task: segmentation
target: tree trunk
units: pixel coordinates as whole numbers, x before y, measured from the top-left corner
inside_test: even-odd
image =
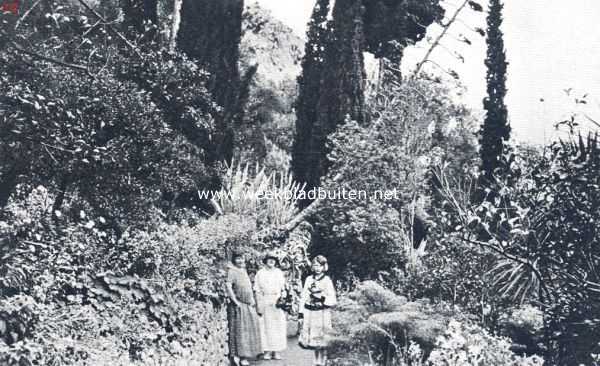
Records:
[[[172,17],[171,32],[169,42],[169,48],[172,52],[176,49],[177,39],[177,32],[178,32],[181,20],[181,12],[182,4],[183,0],[174,0],[174,7]]]
[[[7,204],[9,199],[17,184],[19,173],[17,168],[12,167],[9,171],[2,175],[2,179],[0,179],[0,208],[4,208]]]

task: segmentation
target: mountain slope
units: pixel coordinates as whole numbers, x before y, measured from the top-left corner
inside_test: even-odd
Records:
[[[262,161],[266,167],[282,171],[289,168],[290,152],[294,131],[295,115],[293,104],[296,98],[297,86],[297,78],[301,71],[301,61],[304,48],[304,40],[298,36],[287,26],[272,16],[269,11],[254,3],[246,8],[243,17],[243,34],[240,48],[242,72],[252,65],[258,65],[257,72],[251,83],[244,124],[238,132],[239,139],[238,144],[239,148],[238,155],[240,161]]]
[[[292,29],[273,17],[269,11],[260,7],[256,2],[246,8],[243,20],[243,35],[241,45],[241,53],[244,60],[247,64],[258,64],[258,76],[277,84],[283,81],[295,80],[300,72],[300,64],[304,47],[304,40],[293,32]]]

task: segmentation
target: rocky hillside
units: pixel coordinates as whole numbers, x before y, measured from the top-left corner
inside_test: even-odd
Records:
[[[240,47],[242,70],[252,65],[258,65],[257,72],[250,86],[250,93],[245,115],[246,120],[239,134],[244,140],[240,142],[240,146],[245,146],[245,150],[239,152],[240,160],[261,160],[266,168],[288,169],[293,136],[295,117],[293,106],[297,91],[297,78],[301,71],[301,63],[304,47],[304,40],[293,32],[289,27],[273,17],[269,11],[254,3],[246,8],[243,19],[243,35]]]
[[[269,11],[260,7],[257,3],[251,3],[245,10],[243,28],[244,33],[241,44],[241,53],[245,64],[258,64],[258,74],[259,78],[268,80],[277,85],[284,82],[295,80],[300,71],[300,64],[304,48],[304,40],[293,32],[289,27],[273,17]]]

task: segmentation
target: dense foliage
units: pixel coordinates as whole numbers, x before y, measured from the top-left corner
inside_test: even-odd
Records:
[[[417,81],[399,85],[391,84],[371,101],[373,120],[370,126],[362,126],[355,122],[348,122],[331,137],[330,171],[323,181],[323,188],[335,193],[341,190],[363,192],[365,197],[328,199],[320,206],[315,218],[317,236],[313,246],[314,252],[322,252],[331,257],[331,270],[336,276],[348,270],[362,278],[376,278],[381,271],[389,271],[395,267],[404,268],[413,250],[418,248],[425,234],[425,222],[430,205],[430,190],[429,175],[430,165],[447,154],[455,158],[453,168],[459,171],[474,158],[474,142],[467,131],[471,118],[465,110],[451,102],[445,95],[445,89],[427,81]],[[436,129],[443,137],[444,142],[434,139]],[[382,196],[381,192],[389,192],[387,197]],[[344,251],[344,256],[335,255]]]
[[[492,0],[488,20],[488,94],[484,126],[477,137],[473,114],[451,98],[454,90],[425,75],[403,80],[395,70],[405,47],[424,37],[426,27],[444,16],[438,1],[318,0],[310,24],[295,106],[296,84],[285,79],[277,83],[254,78],[258,68],[250,56],[239,59],[243,1],[183,1],[181,14],[171,2],[154,0],[94,1],[23,1],[20,15],[1,14],[0,57],[0,364],[14,365],[202,364],[220,366],[227,364],[224,272],[233,249],[246,252],[251,278],[266,250],[275,251],[287,276],[287,289],[294,299],[293,315],[310,254],[326,254],[339,290],[339,306],[332,310],[336,329],[331,346],[334,365],[540,365],[593,365],[600,363],[600,276],[599,271],[600,143],[597,135],[567,135],[565,139],[542,148],[508,145],[509,131],[504,103],[506,63],[501,30],[501,1]],[[369,94],[365,91],[364,50],[391,61],[382,71],[385,81]],[[327,198],[300,204],[294,195],[314,186],[326,192]],[[251,18],[253,30],[260,31],[264,17]],[[291,133],[294,106],[297,119],[293,143]],[[469,1],[463,5],[482,10],[479,4]]]
[[[497,262],[491,274],[494,284],[501,294],[512,301],[538,303],[544,314],[544,331],[546,359],[551,364],[589,363],[598,346],[596,341],[598,310],[596,306],[598,296],[597,257],[598,226],[595,221],[598,204],[598,147],[597,138],[591,136],[585,140],[583,137],[551,145],[545,153],[529,156],[520,152],[514,152],[505,156],[510,174],[496,181],[489,193],[496,198],[487,202],[476,204],[457,199],[448,178],[443,178],[444,196],[448,201],[454,220],[455,231],[449,235],[457,240],[480,247],[496,256]]]
[[[213,137],[214,141],[213,161],[223,160],[229,162],[233,156],[235,132],[243,117],[243,104],[244,94],[248,87],[243,87],[253,75],[252,71],[244,77],[245,82],[241,81],[238,63],[239,57],[239,47],[242,29],[242,15],[244,7],[244,0],[203,1],[193,0],[184,0],[181,11],[182,17],[177,39],[177,46],[200,66],[208,72],[209,76],[207,87],[213,96],[216,103],[222,108],[216,119],[216,132]]]
[[[358,285],[356,289],[345,296],[334,313],[337,329],[332,345],[334,361],[334,365],[350,365],[371,364],[396,366],[407,365],[428,365],[432,366],[457,365],[542,365],[540,356],[521,357],[511,351],[508,339],[493,336],[469,319],[444,303],[432,305],[425,301],[410,302],[372,281],[368,281]]]

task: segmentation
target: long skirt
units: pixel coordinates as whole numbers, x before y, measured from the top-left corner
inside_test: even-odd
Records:
[[[275,306],[279,294],[270,295],[268,294],[261,297],[264,304],[263,314],[260,318],[261,322],[263,352],[279,352],[285,350],[287,347],[287,325],[285,312]]]
[[[332,331],[331,313],[329,309],[319,310],[312,310],[304,309],[304,318],[302,327],[300,333],[299,344],[302,348],[318,350],[327,348]]]
[[[255,308],[246,304],[242,304],[239,307],[229,303],[228,308],[229,340],[229,349],[231,357],[253,358],[259,355],[262,351],[260,324]]]

